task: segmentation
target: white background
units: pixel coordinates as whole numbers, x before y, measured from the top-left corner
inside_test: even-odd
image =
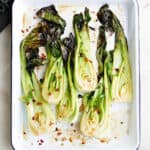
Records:
[[[150,150],[150,0],[139,0],[140,8],[140,33],[141,61],[141,124],[142,128],[141,131],[142,135],[141,140],[141,150]],[[0,34],[0,149],[3,150],[9,150],[11,149],[10,142],[10,129],[11,131],[10,124],[10,105],[11,101],[10,96],[10,92],[11,88],[10,83],[10,77],[11,55],[11,27],[10,25],[1,33]]]

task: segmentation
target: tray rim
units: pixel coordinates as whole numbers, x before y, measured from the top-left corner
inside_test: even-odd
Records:
[[[137,24],[136,32],[137,36],[136,34],[137,41],[138,57],[137,59],[138,63],[137,65],[138,69],[138,85],[139,87],[138,92],[140,93],[137,93],[138,99],[137,104],[138,102],[138,110],[136,114],[137,114],[138,120],[138,128],[139,126],[137,137],[138,140],[135,150],[140,150],[141,142],[141,72],[140,74],[141,69],[139,68],[141,68],[140,57],[140,14],[139,16],[140,10],[140,5],[138,0],[132,0],[135,6],[136,14],[137,12],[136,20],[135,20]],[[13,68],[13,61],[12,57],[13,51],[13,14],[14,6],[17,1],[18,0],[14,0],[16,1],[13,1],[12,5],[11,16],[11,56],[10,60],[11,64],[10,73],[10,77],[11,81],[10,86],[11,91],[10,92],[10,145],[13,150],[15,150],[15,147],[13,141],[13,130],[12,126],[13,114],[13,107],[12,102],[13,104],[12,95],[12,90],[13,84],[12,82],[13,76],[12,72]]]

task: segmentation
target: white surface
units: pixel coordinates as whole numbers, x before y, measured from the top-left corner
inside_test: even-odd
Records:
[[[141,77],[142,91],[141,95],[142,107],[142,136],[142,140],[141,149],[144,150],[149,150],[150,148],[150,141],[149,143],[150,135],[149,129],[150,123],[150,117],[148,117],[149,112],[150,100],[149,102],[150,76],[150,46],[149,41],[150,29],[149,31],[150,23],[150,1],[146,0],[145,1],[141,1],[140,10],[141,10],[140,14],[141,14],[140,22],[141,40]],[[10,127],[9,123],[10,123],[9,119],[10,107],[9,108],[10,102],[10,93],[9,95],[10,90],[9,73],[10,73],[9,69],[10,65],[10,46],[10,35],[11,37],[10,30],[10,25],[4,32],[0,34],[0,46],[1,44],[0,53],[0,145],[2,150],[9,150],[10,148],[9,142],[10,138]]]
[[[57,142],[50,141],[50,136],[53,132],[47,135],[43,136],[45,143],[41,148],[36,142],[38,138],[34,136],[30,136],[27,141],[23,138],[22,134],[23,126],[26,126],[27,122],[26,117],[26,113],[22,104],[23,103],[19,101],[19,97],[22,95],[21,91],[20,78],[20,53],[19,51],[20,43],[23,37],[22,36],[21,30],[23,26],[22,23],[22,19],[26,13],[28,17],[33,18],[31,13],[33,9],[43,7],[49,5],[49,1],[38,0],[38,3],[33,3],[37,0],[29,0],[25,2],[24,1],[16,0],[13,9],[13,26],[12,31],[13,35],[12,52],[12,61],[13,65],[12,70],[12,110],[13,114],[12,119],[12,132],[13,146],[18,150],[29,149],[27,150],[37,149],[41,149],[45,150],[52,149],[60,150],[58,149],[66,150],[70,149],[72,150],[79,149],[77,150],[84,149],[90,149],[94,145],[96,150],[100,149],[115,150],[122,150],[131,149],[129,150],[135,149],[138,145],[139,141],[139,137],[138,133],[139,129],[139,121],[138,123],[139,115],[139,108],[138,110],[139,99],[138,95],[139,91],[139,79],[138,72],[139,74],[138,53],[138,26],[135,26],[138,24],[137,15],[136,3],[130,0],[126,1],[122,0],[118,1],[110,0],[106,3],[110,4],[110,8],[117,14],[123,25],[128,39],[129,52],[132,70],[133,72],[133,86],[134,90],[133,97],[133,103],[131,103],[131,107],[129,117],[129,129],[124,130],[128,130],[128,134],[122,138],[117,138],[117,140],[112,140],[107,144],[101,143],[97,140],[85,140],[88,142],[84,146],[79,142],[71,144],[66,141],[63,147]],[[67,26],[66,31],[67,34],[72,31],[72,21],[73,11],[79,13],[84,10],[86,5],[90,10],[97,12],[99,8],[106,2],[102,1],[97,5],[99,1],[97,0],[91,1],[87,1],[91,3],[90,4],[83,0],[77,0],[74,2],[69,2],[66,0],[61,1],[51,0],[51,3],[54,3],[57,7],[65,5],[71,5],[72,7],[68,9],[66,7],[65,11],[57,10],[62,11],[61,12],[61,16],[67,21]],[[103,136],[108,137],[114,138],[116,136],[118,137],[118,133],[113,133],[117,128],[119,133],[119,134],[123,134],[123,130],[121,125],[117,126],[110,121],[111,127],[110,134]],[[122,118],[126,118],[125,113],[121,113],[121,108],[125,111],[125,107],[122,108],[120,104],[120,109],[119,113],[122,114]],[[92,57],[96,52],[96,48],[92,46]],[[62,132],[65,127],[61,122],[61,126]],[[96,39],[97,37],[93,35],[93,39]],[[31,19],[30,23],[32,26],[32,19]],[[114,116],[114,114],[111,115],[117,120]],[[33,145],[30,144],[32,140]],[[98,26],[96,29],[98,30]],[[17,7],[20,6],[20,8]],[[131,11],[131,13],[128,12]]]

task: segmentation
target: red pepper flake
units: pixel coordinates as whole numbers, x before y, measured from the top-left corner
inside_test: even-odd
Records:
[[[23,131],[23,134],[26,135],[26,133],[27,132]]]
[[[62,141],[66,141],[67,139],[68,138],[64,137],[63,136]]]
[[[40,57],[42,58],[40,59],[44,59],[42,60],[46,59],[46,56],[43,52]]]
[[[93,62],[89,59],[85,57],[85,59],[84,57],[85,62],[90,62],[91,63]]]
[[[44,143],[44,140],[40,139],[40,142],[43,143]]]
[[[70,126],[74,126],[74,123],[71,123]]]
[[[51,122],[50,121],[49,126],[51,126],[55,123]]]
[[[39,106],[43,104],[41,102],[37,102],[36,105],[40,105]]]
[[[61,79],[63,77],[60,75],[56,78]]]
[[[43,143],[39,143],[39,146],[43,145],[41,144]]]
[[[58,89],[57,87],[55,91],[59,92],[59,87]]]
[[[100,139],[100,142],[103,143],[108,143],[108,139],[102,138],[104,139]]]
[[[33,115],[32,120],[35,120],[35,117]]]
[[[83,137],[82,142],[82,144],[86,144],[86,141]]]
[[[83,112],[85,108],[84,104],[81,104],[79,110],[81,112]]]
[[[24,33],[24,30],[22,28],[21,32]]]
[[[50,96],[53,94],[50,92],[47,94]]]
[[[31,101],[34,103],[37,101],[34,99]]]
[[[71,136],[70,138],[69,136],[69,141],[72,142],[73,141]]]
[[[58,136],[62,135],[62,132],[57,132],[57,136]]]
[[[26,29],[26,32],[29,32],[29,29]]]
[[[30,103],[28,102],[26,103],[27,107]]]
[[[33,16],[33,19],[36,19],[36,16]]]

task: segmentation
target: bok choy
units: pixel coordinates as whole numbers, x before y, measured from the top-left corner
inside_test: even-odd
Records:
[[[24,45],[26,45],[26,39],[22,41],[20,49],[21,68],[21,82],[24,95],[22,98],[22,100],[26,105],[27,114],[28,118],[28,124],[33,134],[38,135],[39,135],[46,132],[48,130],[49,124],[50,122],[54,122],[54,117],[50,109],[50,107],[48,103],[44,100],[41,94],[41,89],[40,84],[36,77],[33,70],[30,70],[30,73],[27,69],[27,60]]]
[[[65,86],[67,79],[66,71],[64,65],[61,48],[60,41],[56,41],[54,42],[48,43],[46,49],[49,61],[48,67],[47,67],[45,75],[43,84],[42,85],[42,95],[47,102],[54,104],[58,104],[61,99],[63,98],[65,90]]]
[[[101,23],[105,28],[106,30],[111,32],[115,32],[115,47],[113,53],[112,60],[113,58],[112,73],[112,89],[111,91],[112,99],[118,101],[130,101],[132,98],[132,76],[130,63],[129,59],[128,48],[127,40],[120,22],[114,13],[110,10],[108,5],[104,5],[99,11],[97,15]]]
[[[93,62],[90,55],[91,53],[90,44],[90,40],[88,24],[91,18],[90,19],[89,11],[86,7],[83,15],[82,13],[74,15],[73,20],[73,24],[75,35],[76,40],[76,44],[74,60],[74,82],[77,89],[82,92],[87,92],[94,91],[96,87],[97,83],[97,77],[96,72],[94,67]]]
[[[83,104],[85,108],[83,114],[81,118],[80,127],[81,132],[85,135],[88,136],[90,136],[98,138],[102,136],[109,127],[110,114],[111,94],[111,67],[112,65],[111,52],[106,52],[105,47],[106,49],[106,43],[105,30],[103,26],[101,26],[99,30],[100,33],[98,38],[97,59],[99,66],[99,81],[97,87],[95,91],[87,94],[83,97]]]
[[[70,34],[69,38],[65,38],[63,41],[63,43],[64,47],[68,54],[66,69],[67,71],[67,77],[68,77],[66,81],[65,82],[65,92],[64,96],[60,102],[57,107],[57,114],[58,118],[66,119],[70,121],[71,121],[75,120],[78,114],[78,102],[77,91],[75,87],[73,82],[73,78],[72,74],[73,70],[72,56],[73,51],[75,47],[75,42],[74,38],[72,34]]]

